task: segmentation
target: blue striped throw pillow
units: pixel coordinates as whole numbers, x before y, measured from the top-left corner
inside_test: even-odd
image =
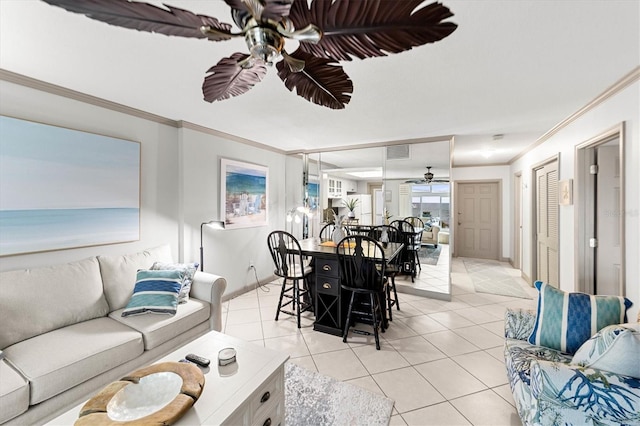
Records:
[[[138,270],[134,290],[129,302],[121,314],[124,317],[134,315],[149,313],[157,313],[174,315],[177,311],[178,297],[184,277],[184,271],[178,270]]]
[[[528,340],[531,344],[559,350],[565,353],[573,354],[593,335],[606,326],[623,323],[627,321],[626,311],[632,306],[632,302],[623,297],[614,296],[592,295],[581,293],[568,293],[537,280],[535,285],[539,292],[537,312],[534,328]]]

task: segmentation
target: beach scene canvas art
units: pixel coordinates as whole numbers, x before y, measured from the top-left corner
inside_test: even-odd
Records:
[[[0,115],[0,256],[132,241],[139,240],[140,206],[140,143],[8,117]]]
[[[226,228],[236,228],[266,226],[268,217],[267,199],[268,177],[268,167],[227,159],[221,159],[221,192],[222,196],[221,205]]]

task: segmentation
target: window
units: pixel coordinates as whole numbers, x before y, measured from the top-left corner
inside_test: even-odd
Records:
[[[440,226],[442,228],[448,228],[450,217],[450,190],[448,184],[439,184],[425,185],[413,185],[412,190],[412,216],[420,217],[425,223],[429,223]]]

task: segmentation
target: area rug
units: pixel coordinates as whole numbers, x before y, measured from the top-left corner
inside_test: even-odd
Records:
[[[498,261],[482,259],[473,259],[468,258],[462,259],[468,274],[471,278],[476,292],[501,295],[529,299],[533,299],[526,292],[515,278],[507,273],[504,266]]]
[[[435,247],[431,245],[425,245],[427,246],[422,246],[419,255],[420,259],[420,263],[424,264],[433,265],[437,265],[439,258],[441,250],[441,246]]]
[[[285,365],[285,426],[295,426],[354,425],[388,425],[392,411],[394,401],[388,398],[371,392],[358,386],[342,382],[330,377],[309,370],[290,362]]]

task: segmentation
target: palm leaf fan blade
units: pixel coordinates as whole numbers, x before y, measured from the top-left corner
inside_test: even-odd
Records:
[[[130,29],[173,36],[196,38],[208,38],[214,41],[228,40],[233,36],[230,32],[232,27],[230,24],[223,23],[210,16],[195,14],[189,11],[166,5],[167,10],[151,4],[124,0],[43,0],[48,4],[60,7],[70,12],[83,14],[92,19],[112,25]],[[215,34],[205,34],[199,29],[205,25],[217,31]]]
[[[455,23],[441,21],[454,15],[440,3],[433,3],[420,8],[425,0],[404,0],[400,1],[372,0],[365,2],[358,0],[314,0],[308,8],[303,4],[294,3],[289,17],[297,28],[312,22],[323,30],[323,37],[318,44],[300,43],[300,49],[315,56],[340,60],[351,60],[353,56],[362,59],[406,51],[418,46],[438,41],[448,36],[458,27]]]
[[[286,59],[277,63],[278,75],[283,81],[290,91],[296,90],[296,94],[316,104],[334,109],[344,109],[349,102],[353,91],[353,83],[343,69],[334,60],[315,57],[297,49],[291,56],[305,62],[304,69],[299,72],[292,71],[286,63]]]
[[[267,70],[266,66],[260,61],[256,61],[243,67],[238,63],[246,60],[250,56],[240,53],[235,53],[229,58],[224,58],[207,71],[210,75],[206,76],[202,88],[205,101],[212,102],[227,99],[234,96],[238,96],[247,92],[263,79],[266,74]]]

